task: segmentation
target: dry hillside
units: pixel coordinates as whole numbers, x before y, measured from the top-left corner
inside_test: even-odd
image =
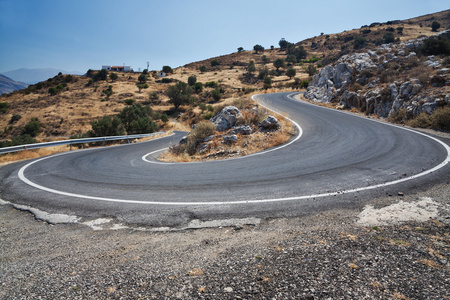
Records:
[[[288,63],[277,72],[273,63],[276,59],[287,59],[288,52],[279,48],[267,49],[258,53],[247,50],[188,64],[176,69],[164,79],[158,78],[155,71],[149,73],[147,77],[148,88],[139,91],[137,87],[139,73],[117,73],[119,78],[113,81],[109,78],[90,83],[91,78],[84,76],[60,75],[22,90],[0,96],[0,102],[3,106],[0,121],[0,139],[8,139],[21,133],[23,127],[33,118],[38,118],[43,127],[37,137],[46,138],[68,136],[85,132],[91,128],[90,123],[106,115],[115,115],[126,106],[125,100],[134,99],[136,103],[147,104],[155,111],[166,113],[171,119],[166,123],[155,120],[162,129],[184,128],[208,116],[197,106],[202,103],[215,106],[219,106],[237,99],[250,97],[250,93],[291,89],[299,90],[301,81],[312,79],[307,72],[307,67],[312,64],[318,69],[336,60],[343,55],[374,47],[382,43],[385,33],[393,33],[396,42],[435,34],[431,29],[432,22],[436,21],[442,24],[438,31],[444,30],[450,26],[450,10],[402,21],[393,21],[382,24],[377,23],[365,25],[359,29],[355,29],[336,34],[324,34],[296,43],[296,47],[303,46],[307,53],[306,58],[295,62]],[[166,89],[177,81],[187,81],[191,75],[197,76],[197,82],[205,83],[214,81],[218,84],[222,98],[216,102],[212,97],[213,87],[204,88],[202,92],[194,94],[191,103],[175,111],[165,95]],[[266,67],[272,82],[265,90],[262,77],[258,78],[259,73]],[[250,77],[247,73],[247,67],[250,61],[255,61],[255,70]],[[296,76],[290,79],[285,73],[288,67],[296,70]],[[104,92],[110,85],[113,93],[108,97]],[[57,88],[54,96],[50,93],[50,88]],[[273,41],[276,46],[279,41]],[[203,66],[204,70],[198,70]]]

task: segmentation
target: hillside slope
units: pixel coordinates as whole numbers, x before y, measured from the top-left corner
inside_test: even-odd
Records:
[[[22,90],[0,96],[0,102],[9,107],[0,119],[1,139],[9,138],[20,133],[24,126],[33,118],[38,118],[43,127],[38,137],[66,136],[85,132],[91,128],[90,123],[106,115],[115,115],[131,102],[148,105],[155,111],[169,115],[170,121],[166,123],[158,121],[163,129],[179,128],[180,121],[186,129],[200,120],[210,117],[209,111],[201,108],[201,104],[210,105],[218,109],[225,104],[249,98],[250,94],[288,90],[296,91],[305,88],[309,82],[313,81],[312,75],[328,66],[335,65],[341,57],[355,53],[366,53],[372,51],[393,40],[393,46],[415,39],[435,35],[431,27],[432,22],[440,22],[439,32],[450,26],[450,10],[402,21],[394,21],[364,25],[360,28],[336,34],[323,34],[294,44],[287,41],[290,47],[267,49],[258,52],[247,50],[191,63],[175,69],[164,78],[159,78],[156,71],[149,72],[146,78],[147,88],[139,90],[137,86],[139,73],[118,73],[118,78],[114,80],[109,79],[92,82],[92,77],[68,75],[59,75]],[[202,88],[191,96],[190,103],[174,110],[165,92],[169,87],[179,81],[187,82],[190,76],[196,76],[196,81],[203,83]],[[444,99],[448,92],[447,74],[437,74],[435,69],[428,79],[422,76],[424,81],[422,92],[427,94],[435,94]],[[400,85],[424,70],[419,68],[428,58],[420,58],[415,68],[399,68],[392,62],[388,69],[394,70],[389,77],[397,80]],[[430,78],[435,75],[443,76],[445,81],[436,88]],[[372,78],[381,89],[386,87],[387,82],[376,82],[381,73],[373,73]],[[443,63],[441,68],[445,68],[448,61],[445,56],[437,58]],[[286,71],[290,68],[295,70],[295,76],[287,77]],[[360,87],[351,83],[349,92],[356,92]],[[274,63],[279,59],[284,60],[284,65],[275,67]],[[252,60],[256,68],[248,73],[248,66]],[[14,115],[21,115],[20,119],[12,122]],[[112,95],[104,92],[111,86]],[[51,94],[51,89],[57,89],[55,94]],[[215,98],[214,93],[219,93],[219,99]],[[349,104],[348,108],[355,107]]]
[[[21,82],[15,81],[8,77],[0,74],[0,95],[3,94],[7,94],[17,90],[23,89],[27,87],[29,85]]]

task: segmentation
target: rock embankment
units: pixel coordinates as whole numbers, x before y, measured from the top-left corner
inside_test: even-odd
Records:
[[[313,79],[304,96],[306,99],[316,102],[328,102],[339,103],[342,109],[356,108],[369,115],[375,114],[381,117],[395,116],[402,108],[409,113],[417,115],[423,112],[430,114],[437,108],[450,104],[450,80],[448,76],[450,72],[448,56],[443,58],[436,56],[421,56],[415,52],[424,44],[424,39],[417,39],[395,44],[385,44],[376,49],[361,53],[357,53],[343,56],[333,64],[324,67]],[[450,37],[450,29],[440,34]]]

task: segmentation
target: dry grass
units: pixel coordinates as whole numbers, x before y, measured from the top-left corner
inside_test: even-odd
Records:
[[[0,165],[4,165],[15,162],[42,157],[58,153],[70,151],[70,145],[63,145],[59,146],[55,146],[36,149],[19,151],[18,152],[8,153],[0,156]],[[142,142],[151,140],[162,137],[171,135],[174,131],[166,131],[165,133],[158,135],[142,138],[137,140],[137,142]]]
[[[37,149],[29,150],[25,150],[17,152],[12,153],[8,153],[0,156],[0,164],[5,165],[14,162],[20,161],[37,158],[58,153],[65,152],[70,150],[70,146],[66,145],[62,145],[60,146],[56,146]]]
[[[208,149],[202,154],[197,153],[193,155],[183,152],[179,154],[175,154],[169,150],[162,153],[158,159],[167,162],[188,162],[212,160],[216,160],[244,156],[255,153],[286,143],[295,134],[295,130],[291,122],[281,115],[275,114],[281,124],[281,129],[273,132],[264,133],[259,131],[250,135],[238,135],[238,142],[234,144],[230,145],[222,143],[222,138],[216,137],[210,141]]]

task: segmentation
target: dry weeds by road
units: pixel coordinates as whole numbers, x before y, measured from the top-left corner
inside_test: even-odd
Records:
[[[449,250],[449,212],[450,186],[448,182],[422,192],[376,199],[348,210],[324,212],[313,216],[285,219],[262,220],[258,225],[251,225],[170,232],[154,232],[132,229],[96,230],[80,224],[52,225],[36,220],[27,212],[18,211],[7,205],[0,205],[1,299],[88,299],[203,299],[392,299],[445,299],[450,289]],[[373,215],[382,212],[381,207],[398,208],[391,213],[389,225],[359,225],[361,214],[367,204],[374,206]],[[413,211],[422,213],[431,211],[433,218],[427,221],[411,221],[395,224],[396,217],[411,215]],[[426,199],[429,207],[416,206],[388,206],[394,203],[417,203]]]

